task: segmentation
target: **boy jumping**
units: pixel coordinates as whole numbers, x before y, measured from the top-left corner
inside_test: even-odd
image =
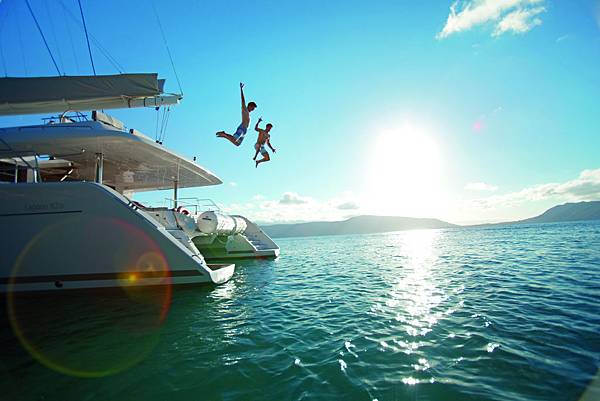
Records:
[[[259,125],[263,118],[259,118],[259,119],[255,126],[255,130],[259,133],[255,147],[256,151],[253,159],[256,163],[255,167],[257,167],[260,163],[269,161],[270,157],[269,154],[265,148],[265,144],[267,144],[274,154],[277,150],[271,146],[270,139],[270,133],[269,133],[272,128],[272,124],[268,123],[265,130],[259,128]],[[262,154],[263,158],[257,161],[256,160],[259,152]]]
[[[227,139],[236,146],[239,146],[242,142],[247,131],[248,127],[250,123],[250,114],[257,106],[255,102],[250,102],[246,106],[243,90],[244,84],[240,83],[241,98],[242,110],[242,121],[233,135],[228,134],[224,131],[218,131],[215,136]]]

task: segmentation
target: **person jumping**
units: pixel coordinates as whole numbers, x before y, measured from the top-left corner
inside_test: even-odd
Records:
[[[215,136],[227,139],[236,146],[239,146],[242,142],[247,131],[248,127],[250,123],[250,113],[257,107],[256,103],[251,101],[246,105],[245,99],[243,91],[244,84],[240,82],[241,99],[242,107],[242,121],[233,135],[228,134],[224,131],[218,131]]]
[[[259,133],[255,147],[256,152],[253,158],[256,162],[255,167],[257,167],[260,163],[269,161],[270,157],[268,152],[265,148],[265,143],[275,154],[276,149],[271,146],[270,139],[270,131],[273,126],[271,123],[268,123],[265,130],[258,127],[263,118],[259,118],[259,119],[255,126],[255,130]],[[256,161],[259,151],[263,157],[263,158],[257,161]]]

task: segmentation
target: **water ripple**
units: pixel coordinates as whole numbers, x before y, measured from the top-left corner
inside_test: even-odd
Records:
[[[216,288],[176,290],[167,323],[161,329],[160,343],[146,359],[128,371],[90,383],[46,372],[23,357],[11,356],[10,372],[33,383],[26,399],[53,399],[53,394],[61,394],[61,399],[116,400],[134,389],[138,399],[285,400],[397,400],[408,399],[441,400],[578,400],[600,364],[600,223],[573,223],[553,225],[414,231],[376,235],[281,239],[282,257],[274,261],[248,261],[240,264],[232,281]],[[11,349],[8,340],[1,338],[4,349]],[[102,324],[103,316],[96,316],[93,324]],[[78,316],[86,316],[84,310],[77,310]]]

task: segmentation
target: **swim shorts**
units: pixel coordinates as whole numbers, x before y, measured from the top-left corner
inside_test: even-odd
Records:
[[[247,127],[245,127],[241,124],[240,124],[237,129],[233,136],[236,141],[238,145],[241,144],[247,132]]]
[[[267,155],[268,153],[266,149],[265,148],[264,143],[263,145],[259,145],[257,142],[255,145],[255,150],[259,150],[262,155]]]

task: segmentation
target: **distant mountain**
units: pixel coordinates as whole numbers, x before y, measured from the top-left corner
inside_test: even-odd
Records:
[[[522,220],[506,222],[472,225],[468,227],[486,227],[508,225],[546,223],[591,220],[600,220],[600,201],[582,201],[584,202],[570,203],[555,206],[547,210],[543,213],[537,216]]]
[[[343,221],[323,222],[314,222],[291,224],[281,224],[264,226],[260,226],[270,237],[290,237],[336,235],[377,233],[417,229],[450,228],[459,226],[436,219],[400,217],[394,216],[371,216],[365,215],[351,218]],[[518,221],[470,226],[473,227],[520,224],[544,223],[589,220],[600,220],[600,201],[592,201],[588,202],[568,203],[553,207],[538,216]]]
[[[600,201],[588,201],[590,202],[567,203],[562,205],[554,206],[538,216],[527,219],[514,222],[513,223],[519,224],[540,223],[561,222],[570,221],[593,220],[600,219]]]
[[[447,228],[458,226],[436,219],[419,218],[415,218],[391,216],[371,216],[365,215],[351,218],[343,221],[323,222],[314,222],[291,224],[280,224],[261,227],[270,237],[289,237],[312,236],[377,233],[416,229]]]

